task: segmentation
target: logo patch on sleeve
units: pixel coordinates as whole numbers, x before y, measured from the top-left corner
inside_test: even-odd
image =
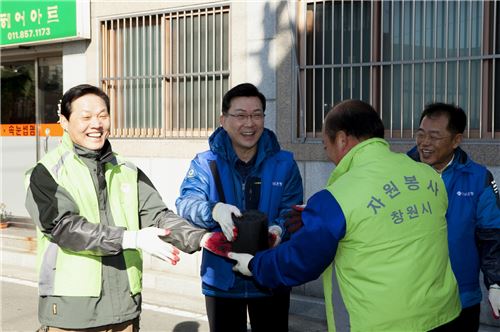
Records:
[[[187,176],[188,178],[192,178],[196,176],[196,173],[194,169],[192,168],[191,167],[188,171]]]

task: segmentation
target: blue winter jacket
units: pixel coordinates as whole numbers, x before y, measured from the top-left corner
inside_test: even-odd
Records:
[[[291,206],[303,203],[303,189],[301,175],[291,152],[281,150],[275,135],[272,131],[265,129],[258,143],[257,153],[254,166],[246,178],[241,178],[235,167],[238,158],[233,149],[230,137],[221,126],[210,136],[209,141],[210,150],[199,154],[192,160],[190,167],[180,189],[180,196],[176,201],[176,206],[179,214],[197,226],[213,231],[221,230],[218,224],[212,217],[212,209],[219,200],[217,189],[210,168],[210,161],[216,160],[227,204],[236,205],[242,212],[246,210],[245,203],[245,187],[246,179],[253,177],[261,178],[261,188],[258,209],[268,215],[269,225],[279,225],[282,229],[284,235],[284,215],[290,211]],[[233,264],[231,260],[218,256],[204,249],[201,270],[203,294],[211,296],[242,298],[269,296],[271,292],[257,285],[253,279],[244,277],[232,271]]]
[[[486,287],[493,283],[500,284],[500,204],[498,189],[491,173],[483,166],[471,160],[461,148],[456,148],[453,161],[441,174],[447,190],[449,202],[447,213],[449,250],[451,265],[458,282],[462,306],[466,308],[481,302],[482,295],[479,280],[479,269],[483,271]],[[417,150],[415,146],[408,154],[414,160],[421,161]]]

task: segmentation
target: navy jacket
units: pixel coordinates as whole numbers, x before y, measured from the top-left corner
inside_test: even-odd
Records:
[[[456,148],[453,162],[445,169],[441,175],[447,190],[449,203],[447,213],[449,251],[452,268],[457,279],[463,309],[481,302],[482,295],[479,282],[479,269],[483,271],[486,287],[493,283],[500,284],[500,202],[497,186],[490,171],[485,167],[471,160],[461,148]],[[417,150],[415,146],[408,154],[414,160],[421,161]]]
[[[275,135],[272,131],[265,129],[258,143],[258,147],[254,165],[246,178],[242,178],[236,170],[236,163],[238,158],[233,149],[230,138],[225,130],[221,126],[209,138],[210,150],[199,154],[192,160],[190,167],[180,189],[180,196],[176,201],[176,206],[179,214],[197,226],[213,231],[220,230],[218,223],[212,219],[212,209],[219,200],[217,189],[210,168],[210,161],[216,160],[227,204],[236,205],[242,212],[246,210],[245,193],[245,183],[251,177],[261,178],[260,195],[258,209],[268,215],[269,225],[279,225],[283,231],[284,215],[296,204],[301,204],[303,200],[303,190],[302,181],[298,167],[291,152],[281,150]],[[247,278],[236,274],[232,271],[233,261],[216,255],[204,249],[200,274],[203,282],[202,288],[205,295],[238,298],[257,297],[269,295],[268,291],[258,286],[252,278]]]

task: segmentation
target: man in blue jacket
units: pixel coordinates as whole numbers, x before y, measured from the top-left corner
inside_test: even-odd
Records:
[[[452,267],[458,282],[462,307],[459,323],[463,331],[479,331],[480,304],[482,296],[479,280],[479,270],[483,270],[485,284],[489,291],[489,299],[495,318],[499,317],[500,302],[500,204],[497,186],[490,171],[485,167],[475,162],[459,147],[466,124],[466,114],[462,109],[451,104],[436,103],[426,106],[420,118],[420,125],[416,135],[416,146],[407,154],[415,160],[423,162],[431,166],[441,175],[447,190],[449,202],[447,213],[449,249]]]
[[[293,205],[301,204],[303,199],[302,179],[292,153],[281,150],[274,132],[264,128],[266,100],[263,94],[252,84],[244,83],[231,88],[223,98],[220,120],[221,126],[209,138],[210,150],[199,154],[192,161],[190,167],[180,189],[180,196],[176,202],[178,213],[197,226],[214,231],[221,229],[227,239],[232,242],[234,238],[234,227],[232,215],[240,216],[243,211],[256,209],[266,214],[269,222],[269,232],[273,240],[271,246],[276,246],[284,234],[284,218]],[[210,330],[214,332],[228,331],[233,332],[247,332],[247,308],[252,331],[288,331],[289,289],[272,291],[258,286],[254,280],[232,271],[233,261],[204,250],[201,267],[202,289],[205,298]],[[214,161],[218,170],[225,199],[222,203],[210,166]]]

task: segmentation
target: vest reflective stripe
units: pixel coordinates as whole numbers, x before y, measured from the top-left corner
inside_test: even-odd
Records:
[[[339,243],[335,259],[337,280],[347,309],[349,313],[352,331],[419,331],[426,327],[433,328],[454,318],[460,310],[456,282],[449,263],[446,239],[446,221],[447,197],[444,185],[437,174],[428,166],[416,163],[404,155],[390,152],[387,143],[380,139],[370,139],[359,144],[346,155],[332,173],[327,188],[335,197],[341,207],[346,219],[346,235]],[[324,272],[325,300],[328,315],[333,315],[331,296],[332,266]],[[329,318],[329,331],[334,331],[334,320]],[[373,255],[374,250],[380,254]]]
[[[102,281],[102,270],[101,258],[88,252],[74,252],[60,248],[38,231],[38,246],[40,277],[40,295],[73,296],[100,296]],[[69,192],[80,210],[79,214],[85,217],[90,223],[100,223],[98,200],[93,181],[88,168],[73,151],[73,146],[69,137],[66,133],[61,144],[39,161],[48,169],[57,184]],[[137,183],[137,168],[116,158],[115,162],[105,164],[105,175],[111,212],[116,226],[125,227],[129,230],[139,230],[138,212]],[[142,269],[142,259],[139,251],[133,250],[125,250],[124,255],[131,293],[136,294],[141,291]],[[26,174],[28,182],[30,174]]]

